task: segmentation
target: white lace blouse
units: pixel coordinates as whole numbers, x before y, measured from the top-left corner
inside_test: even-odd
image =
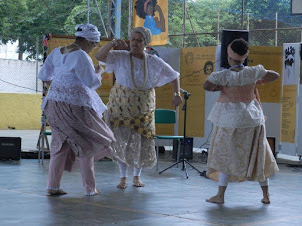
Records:
[[[43,81],[52,81],[45,99],[42,104],[42,110],[45,107],[48,100],[67,103],[69,104],[88,107],[94,109],[101,118],[103,113],[107,108],[106,107],[95,90],[101,85],[101,76],[95,73],[93,62],[87,53],[81,49],[67,54],[63,54],[60,52],[60,48],[55,48],[49,55],[43,65],[37,77]]]
[[[235,128],[243,128],[254,127],[259,126],[265,123],[265,121],[262,109],[258,101],[255,99],[248,103],[239,102],[235,103],[231,102],[216,102],[210,112],[208,119],[215,125],[220,127]],[[227,87],[237,86],[241,86],[250,85],[254,83],[264,77],[267,72],[262,65],[259,65],[251,67],[246,67],[239,72],[229,70],[225,70],[217,72],[213,72],[206,80],[216,85],[229,86]]]
[[[147,64],[148,76],[146,80],[145,85],[143,89],[153,88],[162,86],[178,78],[179,77],[179,73],[175,71],[172,67],[163,60],[157,56],[149,55],[145,53],[147,58]],[[123,50],[113,50],[108,53],[107,57],[106,66],[105,72],[111,73],[114,72],[116,79],[119,84],[123,86],[131,89],[135,89],[131,78],[130,63],[129,51]],[[139,59],[135,57],[132,57],[133,61],[133,68],[134,80],[137,86],[138,87],[142,87],[144,83],[144,60]]]

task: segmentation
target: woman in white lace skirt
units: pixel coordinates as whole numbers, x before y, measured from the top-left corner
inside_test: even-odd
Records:
[[[179,73],[174,70],[164,61],[160,58],[154,55],[149,55],[144,52],[144,48],[148,45],[151,40],[151,33],[149,29],[142,27],[138,27],[132,30],[130,38],[130,51],[124,50],[111,50],[112,47],[123,48],[127,48],[127,44],[122,40],[115,40],[105,45],[97,52],[96,57],[99,60],[106,63],[106,67],[105,72],[114,73],[116,80],[115,84],[111,91],[108,106],[108,110],[105,114],[105,120],[110,126],[117,140],[115,147],[116,152],[114,158],[118,161],[120,173],[120,182],[117,187],[123,189],[127,187],[127,172],[128,166],[134,167],[133,180],[134,187],[143,187],[144,185],[140,179],[141,171],[142,167],[153,167],[156,163],[156,156],[154,144],[154,140],[155,126],[154,121],[155,99],[155,92],[154,88],[170,83],[174,93],[172,99],[172,105],[177,106],[182,102],[179,91]]]
[[[219,189],[217,194],[205,201],[215,203],[224,203],[224,196],[229,180],[236,181],[250,180],[259,182],[263,192],[263,196],[262,203],[269,204],[270,201],[268,189],[269,183],[269,177],[279,170],[266,138],[265,125],[265,120],[255,84],[272,82],[279,77],[279,74],[271,70],[267,70],[261,65],[250,67],[246,67],[242,64],[248,55],[248,43],[242,39],[235,39],[228,47],[228,61],[231,68],[217,72],[213,72],[207,79],[203,86],[206,91],[220,91],[220,96],[211,111],[208,118],[214,124],[208,157],[207,166],[207,176],[212,179],[218,180]]]
[[[84,189],[87,196],[99,194],[101,192],[96,188],[94,170],[94,162],[112,153],[112,144],[115,140],[113,133],[101,118],[104,111],[107,109],[98,95],[95,90],[101,85],[101,77],[99,73],[103,71],[100,66],[94,67],[93,63],[88,53],[92,51],[100,40],[100,33],[95,25],[89,24],[76,25],[76,38],[75,42],[67,46],[54,49],[47,58],[38,76],[41,80],[50,84],[48,92],[42,106],[52,131],[51,156],[49,166],[49,170],[47,191],[51,195],[63,195],[67,193],[60,188],[60,182],[64,170],[71,171],[76,159],[81,169]]]

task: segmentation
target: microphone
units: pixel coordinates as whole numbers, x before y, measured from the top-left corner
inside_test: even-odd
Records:
[[[185,90],[181,88],[180,87],[180,91],[184,94],[189,95],[191,94]]]

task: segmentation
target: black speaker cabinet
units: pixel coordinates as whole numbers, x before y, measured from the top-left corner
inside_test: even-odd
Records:
[[[0,159],[3,160],[20,160],[21,156],[21,138],[19,137],[0,137]]]
[[[193,137],[186,137],[185,150],[185,158],[188,159],[193,159]],[[172,156],[176,161],[177,159],[178,146],[178,142],[177,140],[173,140],[173,149]],[[183,150],[184,144],[183,139],[181,139],[180,146],[180,158],[183,158]]]
[[[248,31],[244,30],[224,30],[222,31],[221,50],[221,61],[220,66],[224,68],[228,68],[231,66],[228,64],[227,55],[227,48],[230,43],[234,40],[237,39],[242,38],[248,42],[249,38],[249,35]],[[247,58],[244,63],[245,66],[247,66]]]

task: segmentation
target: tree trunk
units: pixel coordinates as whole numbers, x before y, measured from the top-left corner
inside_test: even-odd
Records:
[[[23,60],[23,51],[19,51],[18,56],[18,60]]]
[[[24,50],[23,43],[19,38],[18,43],[19,41],[18,48],[18,60],[23,60],[23,56]]]

